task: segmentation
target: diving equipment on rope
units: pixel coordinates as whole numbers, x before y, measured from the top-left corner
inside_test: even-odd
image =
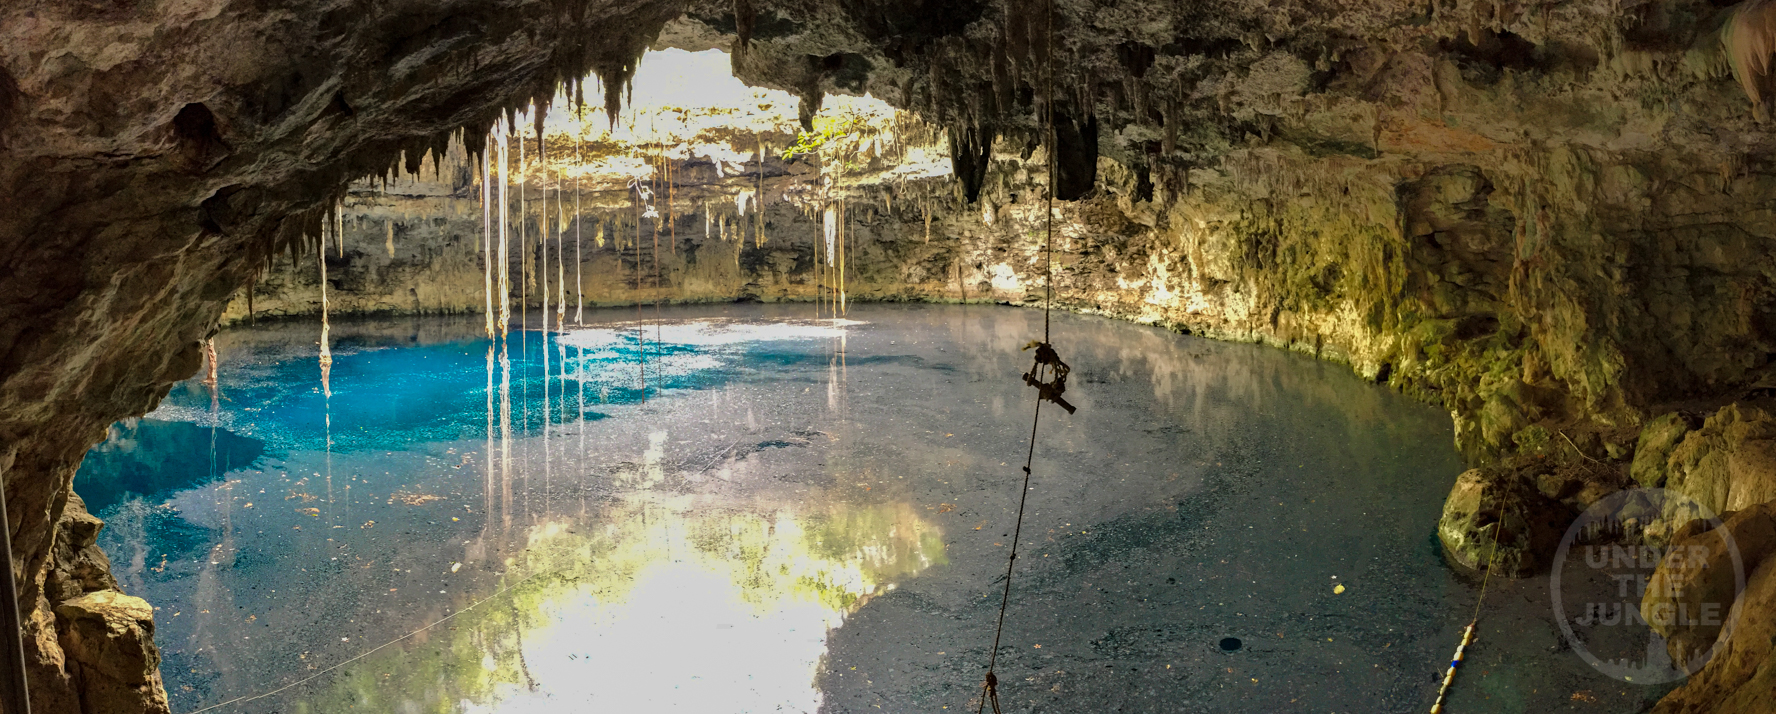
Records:
[[[1040,399],[1055,403],[1071,414],[1076,412],[1076,408],[1062,397],[1066,389],[1066,378],[1070,372],[1070,367],[1061,360],[1051,344],[1041,341],[1032,341],[1024,346],[1024,350],[1035,349],[1033,369],[1022,376],[1026,384],[1037,389]],[[1046,366],[1049,370],[1052,377],[1048,382],[1042,381],[1042,374]]]

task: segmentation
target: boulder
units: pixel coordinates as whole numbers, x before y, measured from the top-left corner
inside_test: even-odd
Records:
[[[1565,531],[1577,515],[1570,506],[1544,494],[1537,486],[1542,474],[1503,467],[1469,469],[1460,475],[1445,504],[1438,526],[1438,534],[1448,560],[1460,569],[1472,572],[1483,572],[1491,565],[1495,572],[1519,577],[1539,571],[1549,565]]]
[[[112,590],[100,590],[63,602],[55,608],[59,640],[70,674],[77,683],[82,714],[170,714],[164,695],[159,669],[160,656],[152,641],[154,627],[152,607],[144,600]]]
[[[1665,638],[1672,661],[1681,665],[1714,646],[1738,597],[1738,573],[1751,574],[1776,551],[1776,503],[1767,503],[1732,514],[1717,528],[1692,535],[1683,534],[1691,528],[1680,530],[1650,581],[1641,604],[1641,615],[1653,630]],[[1732,562],[1735,550],[1739,560],[1738,571]]]
[[[1716,513],[1738,510],[1776,499],[1776,418],[1762,408],[1734,402],[1705,420],[1701,428],[1688,433],[1672,451],[1666,462],[1665,487],[1679,492]]]
[[[1672,452],[1694,426],[1681,413],[1671,412],[1650,421],[1644,426],[1639,436],[1630,469],[1630,477],[1644,488],[1655,488],[1664,486],[1667,463]]]
[[[79,597],[87,593],[102,590],[119,590],[118,585],[111,573],[109,559],[96,544],[97,538],[104,525],[103,521],[88,512],[82,499],[71,490],[57,530],[50,566],[45,579],[45,595],[52,604]]]
[[[1776,619],[1776,559],[1767,559],[1748,576],[1747,588],[1733,608],[1734,631],[1712,658],[1681,687],[1664,697],[1652,710],[1652,714],[1768,714],[1776,697]]]

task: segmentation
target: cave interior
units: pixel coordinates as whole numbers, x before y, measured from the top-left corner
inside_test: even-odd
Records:
[[[0,7],[0,474],[8,539],[0,687],[4,710],[70,714],[237,711],[1045,711],[1564,711],[1763,714],[1776,694],[1776,174],[1776,0],[1309,2],[1305,0],[290,0],[17,0]]]

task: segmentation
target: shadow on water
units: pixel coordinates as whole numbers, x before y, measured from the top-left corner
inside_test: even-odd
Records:
[[[203,485],[219,479],[227,472],[250,466],[262,456],[265,450],[262,442],[225,429],[184,422],[144,418],[121,421],[111,427],[107,439],[88,453],[76,476],[75,487],[92,513],[99,513],[133,496],[154,502],[173,492]]]

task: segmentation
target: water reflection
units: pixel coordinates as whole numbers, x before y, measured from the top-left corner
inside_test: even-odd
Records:
[[[607,711],[817,711],[822,700],[814,678],[829,630],[874,596],[893,589],[898,581],[944,561],[941,533],[906,505],[749,508],[701,497],[636,494],[609,505],[594,518],[553,521],[529,528],[522,549],[507,555],[499,596],[478,602],[450,621],[444,639],[380,652],[337,673],[332,689],[300,700],[301,711],[369,711],[560,712],[592,707]]]
[[[266,444],[263,457],[220,482],[117,503],[103,539],[129,590],[161,606],[155,623],[177,712],[323,675],[244,711],[776,711],[939,711],[967,706],[987,654],[1030,424],[1024,343],[1041,331],[1041,313],[1002,308],[859,306],[860,324],[805,320],[806,306],[714,306],[668,310],[644,330],[629,311],[600,313],[615,321],[562,335],[522,334],[490,347],[478,318],[336,323],[331,406],[335,503],[325,504],[326,397],[314,382],[312,329],[224,332],[222,426]],[[1448,484],[1459,470],[1446,416],[1310,358],[1093,318],[1055,315],[1057,343],[1074,370],[1068,395],[1081,412],[1043,422],[1002,661],[1034,674],[1003,682],[1005,697],[1129,711],[1338,709],[1355,700],[1408,710],[1473,603],[1439,562],[1432,529]],[[1488,670],[1514,690],[1550,692],[1573,683],[1540,645]],[[209,420],[209,393],[186,384],[168,398],[161,419]],[[325,669],[440,620],[440,624],[331,673]],[[1215,643],[1231,635],[1249,643],[1232,663]],[[637,380],[641,355],[651,361],[645,393]]]
[[[96,514],[132,496],[158,501],[173,491],[195,487],[220,478],[226,473],[249,466],[265,452],[263,443],[225,429],[188,422],[145,418],[123,420],[111,426],[106,440],[87,453],[77,477],[85,487],[79,492],[92,495],[86,499],[87,508]]]

